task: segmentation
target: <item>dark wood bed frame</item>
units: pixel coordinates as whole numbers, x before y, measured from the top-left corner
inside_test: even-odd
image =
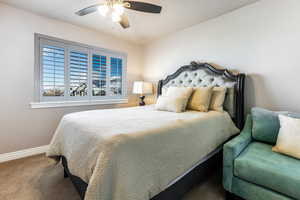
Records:
[[[194,71],[200,69],[207,69],[211,72],[217,75],[223,76],[224,78],[234,82],[236,82],[235,87],[235,116],[232,118],[238,128],[242,129],[244,124],[244,94],[245,74],[234,74],[226,69],[222,70],[218,69],[211,65],[207,63],[203,63],[191,62],[191,64],[180,68],[173,74],[169,75],[166,79],[159,81],[157,91],[158,97],[162,92],[162,87],[172,80],[179,76],[182,72],[189,71]],[[211,157],[206,161],[200,164],[174,184],[165,190],[153,197],[151,200],[180,200],[189,190],[209,176],[209,174],[222,166],[222,151],[219,152]],[[82,200],[84,198],[85,194],[88,184],[86,183],[80,178],[71,174],[69,170],[68,165],[66,158],[62,155],[62,164],[64,168],[64,177],[69,177],[79,194]]]

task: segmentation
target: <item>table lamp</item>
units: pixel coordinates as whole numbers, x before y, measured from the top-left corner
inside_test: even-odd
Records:
[[[143,95],[149,94],[153,94],[153,87],[152,83],[141,81],[135,81],[133,87],[133,94],[139,94],[140,96],[140,100],[139,104],[140,106],[144,106],[145,104],[144,100],[145,96]]]

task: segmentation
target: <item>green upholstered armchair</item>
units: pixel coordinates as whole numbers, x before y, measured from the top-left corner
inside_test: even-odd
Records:
[[[252,110],[252,115],[248,115],[245,126],[240,135],[236,137],[224,145],[223,156],[223,185],[227,193],[228,200],[235,196],[237,196],[247,200],[283,200],[300,199],[300,160],[277,153],[272,151],[272,147],[276,141],[280,125],[279,124],[278,115],[273,112],[260,109]]]

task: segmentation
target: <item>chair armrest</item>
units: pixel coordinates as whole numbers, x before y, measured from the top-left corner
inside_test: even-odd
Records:
[[[251,143],[252,139],[252,119],[251,115],[248,115],[247,118],[246,123],[243,130],[242,130],[241,134],[225,144],[223,148],[223,185],[226,190],[230,192],[231,192],[231,188],[233,176],[234,164],[234,159],[238,157],[243,150]]]

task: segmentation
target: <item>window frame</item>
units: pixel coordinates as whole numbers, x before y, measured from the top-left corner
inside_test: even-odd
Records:
[[[69,106],[92,105],[105,104],[109,104],[128,103],[127,88],[127,54],[125,53],[102,48],[61,39],[36,33],[34,34],[35,56],[34,85],[34,102],[30,103],[32,108],[61,107]],[[42,53],[44,45],[52,45],[64,49],[65,60],[64,67],[64,88],[65,86],[64,96],[48,97],[43,96],[43,85],[42,87],[43,79],[43,57]],[[88,73],[87,77],[88,89],[88,95],[81,97],[76,97],[70,96],[70,75],[69,77],[70,67],[69,63],[70,59],[70,51],[78,51],[83,53],[87,53],[88,57]],[[94,96],[92,91],[93,87],[92,83],[93,61],[93,55],[106,56],[106,96]],[[122,89],[121,87],[122,95],[111,95],[110,90],[110,77],[111,59],[112,57],[122,59]]]

